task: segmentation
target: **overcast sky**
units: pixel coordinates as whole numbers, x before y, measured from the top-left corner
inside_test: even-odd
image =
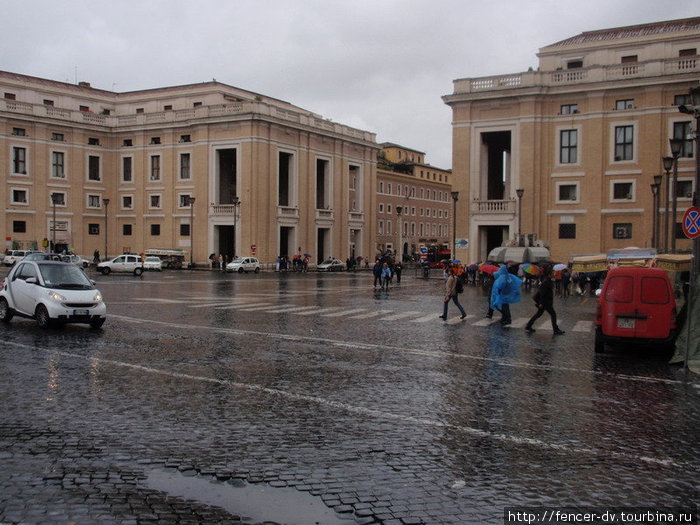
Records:
[[[0,69],[60,81],[89,81],[93,87],[120,92],[215,80],[287,101],[338,122],[376,133],[378,142],[392,142],[427,153],[426,162],[442,168],[451,168],[451,112],[440,96],[451,93],[453,79],[520,72],[537,66],[536,52],[542,47],[585,31],[697,16],[700,12],[698,0],[503,0],[499,1],[467,0],[231,0],[223,1],[159,0],[0,0],[4,28],[0,32]]]

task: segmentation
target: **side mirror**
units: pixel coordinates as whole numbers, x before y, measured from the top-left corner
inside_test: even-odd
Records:
[[[38,282],[37,278],[35,277],[30,277],[26,279],[25,282],[29,284],[37,284]]]

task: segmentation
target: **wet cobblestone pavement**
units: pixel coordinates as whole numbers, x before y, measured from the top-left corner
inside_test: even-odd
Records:
[[[700,379],[670,365],[650,350],[620,349],[596,356],[592,350],[595,299],[578,297],[555,301],[565,336],[553,337],[545,315],[532,336],[522,330],[533,309],[528,299],[513,307],[513,323],[509,328],[483,318],[486,302],[479,288],[469,287],[461,299],[470,317],[460,322],[452,305],[447,323],[440,320],[442,291],[440,279],[425,281],[406,272],[403,282],[386,292],[373,289],[370,274],[227,275],[209,272],[146,274],[145,278],[94,275],[107,301],[109,317],[102,331],[75,326],[41,332],[33,321],[18,319],[1,326],[0,523],[326,523],[391,524],[502,523],[506,506],[686,506],[698,501],[697,473],[700,469]]]

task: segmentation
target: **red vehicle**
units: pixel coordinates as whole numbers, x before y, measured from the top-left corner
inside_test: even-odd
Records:
[[[667,272],[663,269],[643,267],[619,267],[610,270],[604,283],[598,302],[596,318],[595,347],[596,352],[603,352],[605,343],[655,343],[667,349],[676,339],[676,304],[672,286]]]

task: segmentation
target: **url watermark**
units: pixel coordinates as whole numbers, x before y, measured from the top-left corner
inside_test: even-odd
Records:
[[[549,524],[610,524],[633,525],[668,524],[697,524],[697,505],[686,507],[651,508],[645,507],[606,508],[550,507],[505,507],[503,519],[504,523]]]

